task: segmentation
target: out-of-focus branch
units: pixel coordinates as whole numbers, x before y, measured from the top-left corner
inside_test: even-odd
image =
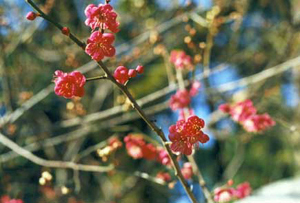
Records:
[[[189,161],[192,165],[193,170],[198,179],[199,184],[202,189],[202,191],[208,203],[214,203],[214,201],[212,197],[212,195],[208,189],[206,183],[206,181],[205,181],[201,171],[200,171],[198,166],[193,155],[189,156],[187,156],[187,157]]]
[[[300,57],[296,57],[285,62],[257,73],[247,77],[231,82],[226,83],[221,85],[217,87],[208,88],[209,91],[215,91],[224,92],[228,91],[233,90],[238,87],[242,87],[245,86],[265,80],[271,77],[281,73],[292,68],[299,68],[300,66]]]
[[[238,143],[238,145],[235,153],[234,156],[227,166],[223,174],[223,180],[228,180],[233,178],[234,176],[238,171],[242,165],[243,161],[244,161],[245,149],[244,143]]]
[[[106,172],[111,170],[114,168],[113,165],[106,166],[86,165],[80,164],[76,164],[72,162],[57,161],[47,160],[41,158],[35,155],[23,148],[18,145],[14,142],[9,139],[1,133],[0,134],[0,142],[5,146],[9,148],[21,156],[29,160],[38,165],[45,166],[43,167],[60,168],[71,169],[76,170],[92,172]]]
[[[102,124],[96,124],[90,125],[92,124],[87,124],[80,128],[76,130],[60,135],[40,141],[29,144],[23,148],[29,151],[33,152],[43,148],[51,147],[62,143],[67,142],[78,139],[92,133],[99,132],[97,131],[108,129],[116,125],[131,121],[139,118],[139,116],[134,110],[133,112],[129,112],[115,118],[114,117],[106,120],[106,122]],[[168,103],[164,102],[163,103],[157,104],[153,106],[146,108],[145,111],[149,116],[167,109],[168,107]],[[12,151],[0,155],[0,163],[3,163],[11,160],[19,156],[19,155]]]

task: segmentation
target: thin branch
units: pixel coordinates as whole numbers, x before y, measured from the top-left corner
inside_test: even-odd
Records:
[[[101,75],[103,76],[97,76],[89,78],[86,79],[86,81],[100,80],[106,79],[108,78],[104,75],[105,76]]]
[[[198,179],[200,187],[202,188],[202,191],[207,202],[210,203],[214,203],[214,201],[212,197],[212,195],[208,189],[206,183],[200,170],[199,167],[198,167],[193,155],[189,156],[187,156],[187,157],[189,161],[192,165],[193,170]]]
[[[101,68],[106,74],[108,79],[112,82],[124,93],[131,103],[133,107],[138,113],[141,117],[148,125],[161,139],[163,143],[167,142],[167,140],[162,130],[159,128],[149,119],[128,90],[127,87],[117,82],[106,66],[104,65],[102,61],[98,61],[100,62],[97,62]],[[175,170],[175,174],[178,178],[182,184],[191,201],[194,203],[198,202],[197,201],[188,184],[184,178],[182,174],[178,163],[176,157],[172,152],[169,145],[164,144],[164,146],[170,157]],[[56,22],[54,22],[46,15],[30,0],[24,0],[28,3],[36,10],[41,14],[41,17],[43,17],[50,22],[55,26],[61,30],[64,27],[62,26]],[[74,41],[77,45],[83,48],[82,44],[74,35],[70,34],[70,39]]]
[[[34,1],[28,0],[24,0],[41,15],[39,16],[43,18],[54,25],[61,31],[63,28],[63,26],[62,26],[58,23],[47,16],[37,5],[32,2]],[[68,36],[71,40],[75,42],[77,45],[83,49],[85,49],[85,43],[81,41],[70,32],[70,34]]]
[[[77,170],[83,171],[94,172],[105,172],[110,171],[114,169],[113,165],[106,166],[86,165],[80,164],[76,164],[72,162],[57,161],[47,160],[41,158],[35,155],[23,148],[18,145],[14,142],[9,139],[1,133],[0,134],[0,142],[5,146],[9,148],[21,156],[25,158],[38,165],[45,166],[43,167],[57,168],[61,168]]]

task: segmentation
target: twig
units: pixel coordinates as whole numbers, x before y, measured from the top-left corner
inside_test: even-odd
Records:
[[[14,142],[9,139],[1,133],[0,134],[0,142],[5,146],[9,148],[21,156],[29,160],[38,165],[45,166],[43,167],[60,168],[71,169],[76,170],[92,172],[105,172],[113,170],[114,166],[112,165],[106,166],[86,165],[80,164],[76,164],[72,162],[57,161],[47,160],[41,158],[35,155],[21,147]]]
[[[108,79],[112,82],[124,93],[131,103],[133,107],[138,113],[141,117],[148,125],[161,139],[163,143],[167,142],[167,140],[162,130],[157,127],[145,114],[144,112],[137,103],[136,101],[128,90],[127,87],[117,82],[106,66],[104,65],[102,61],[97,62],[99,65],[106,74]],[[182,184],[187,194],[192,202],[196,203],[197,201],[188,184],[184,178],[182,174],[178,163],[176,157],[172,152],[169,145],[164,144],[164,146],[168,153],[170,157],[175,170],[175,174],[178,178]],[[33,1],[29,0],[24,0],[29,4],[37,11],[38,11],[41,16],[42,17],[50,22],[60,30],[64,27],[62,26],[56,22],[53,21],[37,7]],[[85,45],[72,34],[70,32],[70,39],[74,41],[76,44],[82,48],[84,48]]]
[[[222,178],[224,181],[229,179],[233,179],[233,178],[242,165],[244,161],[245,151],[245,147],[243,142],[242,144],[239,140],[239,142],[237,145],[237,147],[234,156],[227,166],[223,173]]]
[[[200,167],[198,167],[193,155],[189,156],[187,156],[187,157],[189,161],[192,165],[193,170],[198,179],[200,187],[201,187],[203,193],[205,198],[208,203],[214,203],[214,201],[210,192],[207,187],[206,182],[204,179],[202,174],[199,168]]]
[[[58,23],[47,16],[37,5],[32,2],[34,1],[29,0],[25,0],[28,4],[36,10],[40,15],[40,17],[44,18],[46,20],[54,25],[61,31],[63,28],[63,26],[62,26]],[[71,33],[68,36],[71,40],[75,42],[77,45],[83,49],[85,49],[85,43],[81,41]]]
[[[108,78],[104,75],[105,76],[99,76],[88,78],[87,77],[86,81],[90,81],[97,80],[107,79]]]

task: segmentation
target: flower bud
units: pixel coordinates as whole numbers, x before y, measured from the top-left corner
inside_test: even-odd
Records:
[[[64,35],[69,36],[70,34],[70,29],[67,27],[63,27],[61,30],[61,31]]]
[[[137,71],[134,69],[130,69],[128,73],[129,78],[132,78],[137,76]]]
[[[138,65],[136,69],[136,71],[140,74],[142,74],[144,71],[144,66],[140,65]]]
[[[37,14],[33,12],[28,12],[26,16],[27,20],[33,21],[33,19],[34,21],[37,16]]]

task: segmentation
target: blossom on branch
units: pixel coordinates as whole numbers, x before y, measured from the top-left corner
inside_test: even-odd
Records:
[[[8,196],[7,195],[3,195],[0,199],[0,203],[24,203],[23,200],[19,199],[12,199]]]
[[[191,102],[191,98],[189,92],[186,90],[178,90],[175,94],[171,96],[170,102],[169,104],[171,109],[173,110],[182,109],[189,106],[190,102]]]
[[[177,152],[179,152],[186,155],[191,155],[192,151],[194,145],[198,145],[200,141],[200,143],[205,143],[209,141],[209,137],[207,135],[202,132],[202,127],[203,128],[205,124],[203,120],[198,117],[194,115],[191,115],[186,121],[184,120],[179,120],[176,124],[169,127],[169,138],[172,143],[170,147],[171,147],[172,151]]]
[[[114,35],[110,33],[106,33],[102,34],[101,32],[97,31],[96,31],[92,33],[87,42],[87,45],[85,49],[85,52],[93,58],[91,59],[98,61],[102,60],[105,56],[108,57],[112,57],[114,56],[116,51],[112,44],[113,43],[115,39]]]
[[[59,70],[57,70],[56,72],[55,70],[54,81],[55,85],[54,90],[55,94],[59,95],[57,96],[62,96],[66,98],[71,98],[75,96],[81,97],[85,94],[84,88],[85,82],[86,84],[86,79],[84,75],[77,71],[74,71],[70,73],[65,73]]]
[[[163,165],[167,166],[171,166],[171,160],[166,150],[162,148],[158,148],[157,151],[158,156],[157,157],[157,161]]]
[[[169,173],[165,172],[158,172],[156,176],[156,178],[160,179],[166,182],[167,182],[171,181],[171,177]]]
[[[146,143],[141,135],[137,135],[129,134],[124,139],[125,144],[126,142],[126,147],[128,155],[129,155],[135,159],[146,158],[144,159],[150,160],[154,160],[157,156],[157,152],[156,147],[152,144],[151,143],[147,144]]]
[[[193,70],[194,66],[193,68],[192,60],[191,56],[187,55],[186,54],[184,51],[180,50],[172,50],[170,54],[170,62],[174,64],[174,66],[178,69],[184,69]]]
[[[31,21],[35,20],[35,19],[38,15],[36,13],[32,12],[28,12],[26,16],[26,19]]]
[[[214,200],[219,203],[225,203],[240,199],[242,199],[250,195],[252,190],[252,189],[249,183],[247,182],[245,182],[240,184],[235,188],[229,186],[232,186],[228,183],[225,185],[221,187],[217,187],[214,191]],[[233,181],[232,182],[233,184]]]
[[[219,108],[222,112],[230,114],[232,119],[242,125],[246,131],[251,132],[261,132],[275,125],[276,124],[274,120],[267,113],[263,114],[257,114],[257,109],[253,106],[253,102],[248,99],[246,100],[238,103],[234,105],[224,104],[220,105]]]
[[[85,22],[86,25],[91,27],[92,31],[93,30],[97,28],[102,29],[108,29],[113,32],[115,33],[119,31],[119,22],[116,21],[117,15],[113,10],[113,7],[109,4],[100,4],[97,6],[93,4],[91,4],[87,6],[85,10],[85,14],[87,18]]]

